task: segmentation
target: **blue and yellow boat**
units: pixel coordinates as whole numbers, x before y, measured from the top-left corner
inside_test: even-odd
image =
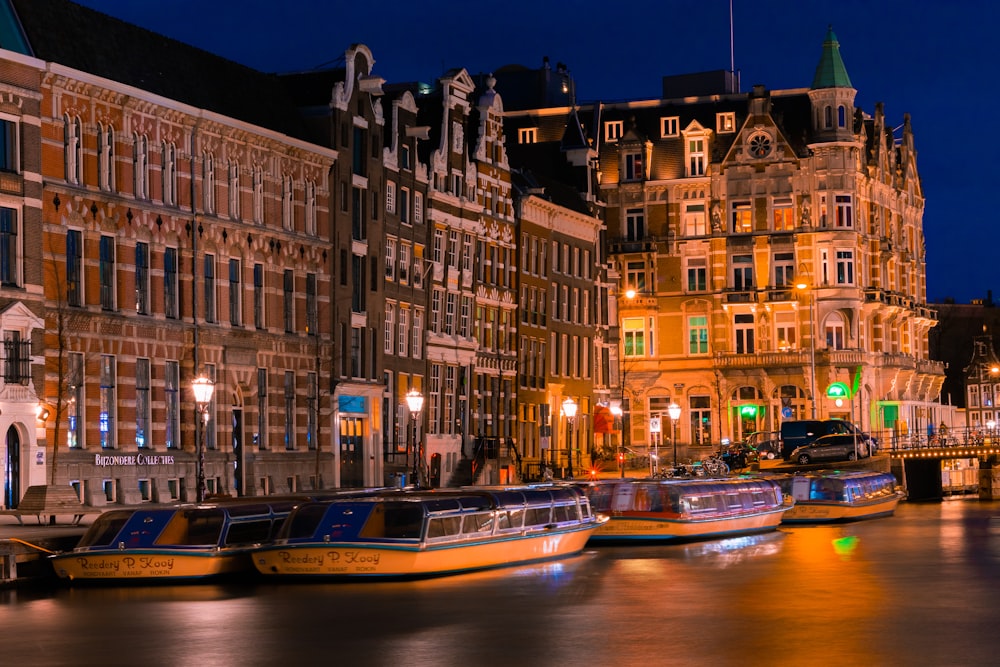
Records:
[[[800,472],[776,478],[786,494],[793,496],[795,500],[795,508],[783,516],[783,523],[828,523],[856,521],[892,515],[905,494],[891,473],[866,470],[837,471],[833,470],[821,470]]]
[[[594,531],[607,520],[594,514],[585,495],[577,487],[546,485],[536,487],[471,488],[455,490],[417,491],[378,496],[305,503],[291,512],[274,543],[256,549],[254,567],[263,575],[296,578],[401,578],[436,576],[560,558],[580,552]]]

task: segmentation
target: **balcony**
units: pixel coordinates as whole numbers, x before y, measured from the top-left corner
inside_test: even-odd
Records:
[[[3,340],[3,379],[6,384],[14,384],[27,385],[31,378],[31,342],[18,340]]]
[[[656,251],[656,241],[651,237],[647,237],[642,239],[636,240],[619,239],[610,241],[610,246],[609,250],[610,254],[617,254],[651,252]]]
[[[721,370],[730,369],[771,368],[778,367],[799,367],[808,366],[810,362],[810,354],[808,350],[792,350],[788,351],[774,351],[749,354],[715,353],[715,366]]]
[[[756,301],[756,296],[754,291],[725,291],[724,295],[726,303],[752,303]]]

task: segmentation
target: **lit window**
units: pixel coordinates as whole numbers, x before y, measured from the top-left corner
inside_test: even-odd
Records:
[[[774,231],[791,231],[795,228],[794,213],[791,198],[775,198],[773,205],[773,227]]]
[[[621,137],[623,133],[623,121],[609,121],[605,122],[605,141],[612,142],[618,141]]]
[[[736,121],[734,112],[725,112],[716,114],[717,128],[717,132],[721,134],[724,133],[731,133],[735,131]]]
[[[531,127],[533,128],[520,128],[518,132],[518,143],[523,144],[531,144],[537,142],[537,128]]]
[[[737,233],[749,233],[753,231],[752,218],[751,202],[747,201],[739,201],[732,204],[732,232]]]
[[[679,136],[679,118],[675,116],[671,117],[661,117],[661,136],[662,138]]]

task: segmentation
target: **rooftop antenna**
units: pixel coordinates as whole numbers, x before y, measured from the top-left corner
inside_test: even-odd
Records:
[[[730,72],[733,82],[736,82],[735,73],[734,37],[733,3],[733,0],[729,0],[730,37],[731,68]],[[739,84],[735,92],[739,93]]]

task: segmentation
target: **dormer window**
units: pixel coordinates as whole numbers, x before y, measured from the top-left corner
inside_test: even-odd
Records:
[[[537,128],[532,127],[530,128],[520,128],[518,132],[518,144],[532,144],[537,142]]]
[[[717,128],[716,131],[721,134],[735,132],[736,128],[735,112],[716,113]]]
[[[605,127],[605,141],[610,142],[617,142],[623,134],[623,121],[611,121],[605,122],[604,129]]]
[[[679,136],[679,119],[676,115],[672,117],[661,117],[660,121],[661,123],[661,138],[674,137]]]
[[[623,181],[635,181],[640,180],[644,177],[642,154],[638,151],[634,151],[624,154],[624,168]]]
[[[689,137],[686,142],[685,146],[687,155],[687,176],[691,177],[698,176],[704,176],[706,171],[706,154],[705,139],[702,137]]]

